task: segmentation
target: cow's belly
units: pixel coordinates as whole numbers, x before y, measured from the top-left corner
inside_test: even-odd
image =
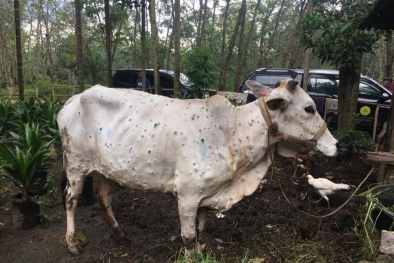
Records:
[[[200,207],[207,207],[213,210],[220,212],[224,212],[228,210],[235,204],[241,200],[246,196],[248,196],[255,192],[261,181],[265,176],[270,166],[271,162],[268,158],[257,166],[247,172],[236,174],[234,176],[231,180],[224,184],[213,194],[202,199],[200,203]]]

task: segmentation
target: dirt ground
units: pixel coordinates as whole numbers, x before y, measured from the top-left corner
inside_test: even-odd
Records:
[[[336,214],[320,220],[299,212],[295,208],[313,215],[327,215],[343,204],[352,193],[351,189],[338,192],[330,197],[331,208],[324,200],[314,204],[320,197],[302,176],[304,170],[299,170],[294,179],[292,159],[276,157],[276,166],[280,185],[270,170],[256,192],[252,195],[243,199],[221,218],[211,214],[205,228],[205,234],[200,243],[205,244],[205,252],[224,262],[284,262],[358,262],[367,255],[361,229],[360,219],[364,217],[366,198],[358,196],[353,197],[348,204]],[[118,187],[113,198],[114,213],[131,242],[117,244],[111,235],[97,202],[90,206],[77,208],[76,225],[77,231],[82,233],[89,239],[83,254],[76,256],[71,255],[59,244],[59,240],[66,230],[66,219],[60,200],[60,187],[61,165],[59,161],[54,161],[50,168],[51,184],[56,187],[52,193],[40,197],[42,211],[48,216],[47,220],[31,229],[21,229],[13,224],[13,209],[5,206],[10,189],[0,184],[0,262],[7,262],[148,262],[172,262],[181,257],[182,239],[181,241],[176,197],[167,194],[135,192]],[[373,166],[366,159],[366,153],[360,152],[350,158],[338,161],[324,157],[319,157],[312,173],[315,177],[327,177],[334,181],[358,186]],[[368,187],[376,182],[377,168],[362,187],[358,193],[365,191]],[[286,201],[281,188],[290,202]]]

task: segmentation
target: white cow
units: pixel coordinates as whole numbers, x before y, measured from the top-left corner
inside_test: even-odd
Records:
[[[337,155],[336,140],[331,134],[320,116],[312,99],[298,86],[296,81],[290,80],[277,82],[277,88],[272,91],[254,81],[246,82],[259,99],[247,105],[238,107],[234,106],[222,96],[215,96],[201,100],[178,100],[131,90],[106,88],[98,85],[70,98],[58,115],[57,119],[62,138],[64,154],[64,165],[68,181],[65,191],[66,198],[67,226],[66,238],[69,253],[76,254],[82,251],[75,237],[74,216],[78,198],[83,188],[84,179],[92,171],[98,171],[99,192],[98,198],[115,237],[120,238],[125,237],[113,214],[111,206],[111,192],[116,182],[125,187],[133,189],[172,193],[178,197],[178,206],[182,237],[186,254],[193,253],[198,247],[196,228],[201,236],[208,211],[223,212],[228,210],[245,196],[249,196],[255,191],[271,165],[270,155],[277,149],[278,153],[286,157],[291,157],[300,151],[319,151],[327,156]]]

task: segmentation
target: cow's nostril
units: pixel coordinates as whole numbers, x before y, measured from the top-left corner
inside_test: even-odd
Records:
[[[339,150],[340,146],[340,143],[338,142],[337,141],[336,146]]]

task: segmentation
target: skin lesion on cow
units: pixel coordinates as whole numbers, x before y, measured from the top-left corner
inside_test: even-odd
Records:
[[[104,184],[99,185],[99,200],[111,229],[117,238],[124,236],[113,214],[110,201],[113,181],[131,189],[146,191],[171,191],[178,199],[178,210],[181,228],[181,234],[186,248],[185,253],[190,254],[199,249],[198,237],[203,231],[207,211],[223,212],[246,196],[251,195],[258,187],[271,165],[270,150],[286,157],[291,157],[300,149],[293,140],[285,140],[290,135],[298,141],[317,141],[317,146],[313,148],[330,157],[337,153],[336,140],[327,129],[317,129],[317,125],[324,128],[324,122],[318,114],[309,109],[314,106],[313,100],[291,80],[279,82],[277,89],[271,90],[256,82],[247,82],[259,98],[256,102],[237,107],[221,96],[215,96],[205,100],[192,100],[184,101],[120,89],[110,89],[100,86],[93,87],[85,91],[83,97],[94,103],[80,104],[78,94],[59,112],[58,122],[62,137],[68,183],[65,191],[67,206],[67,230],[66,238],[69,252],[75,254],[80,252],[78,242],[75,238],[75,211],[79,196],[83,188],[83,182],[89,172],[98,171]],[[97,126],[104,127],[101,136],[94,136]],[[87,140],[78,136],[78,131],[84,131],[84,136],[92,134]],[[112,129],[110,140],[106,137],[108,129]],[[295,118],[287,118],[288,114]]]

